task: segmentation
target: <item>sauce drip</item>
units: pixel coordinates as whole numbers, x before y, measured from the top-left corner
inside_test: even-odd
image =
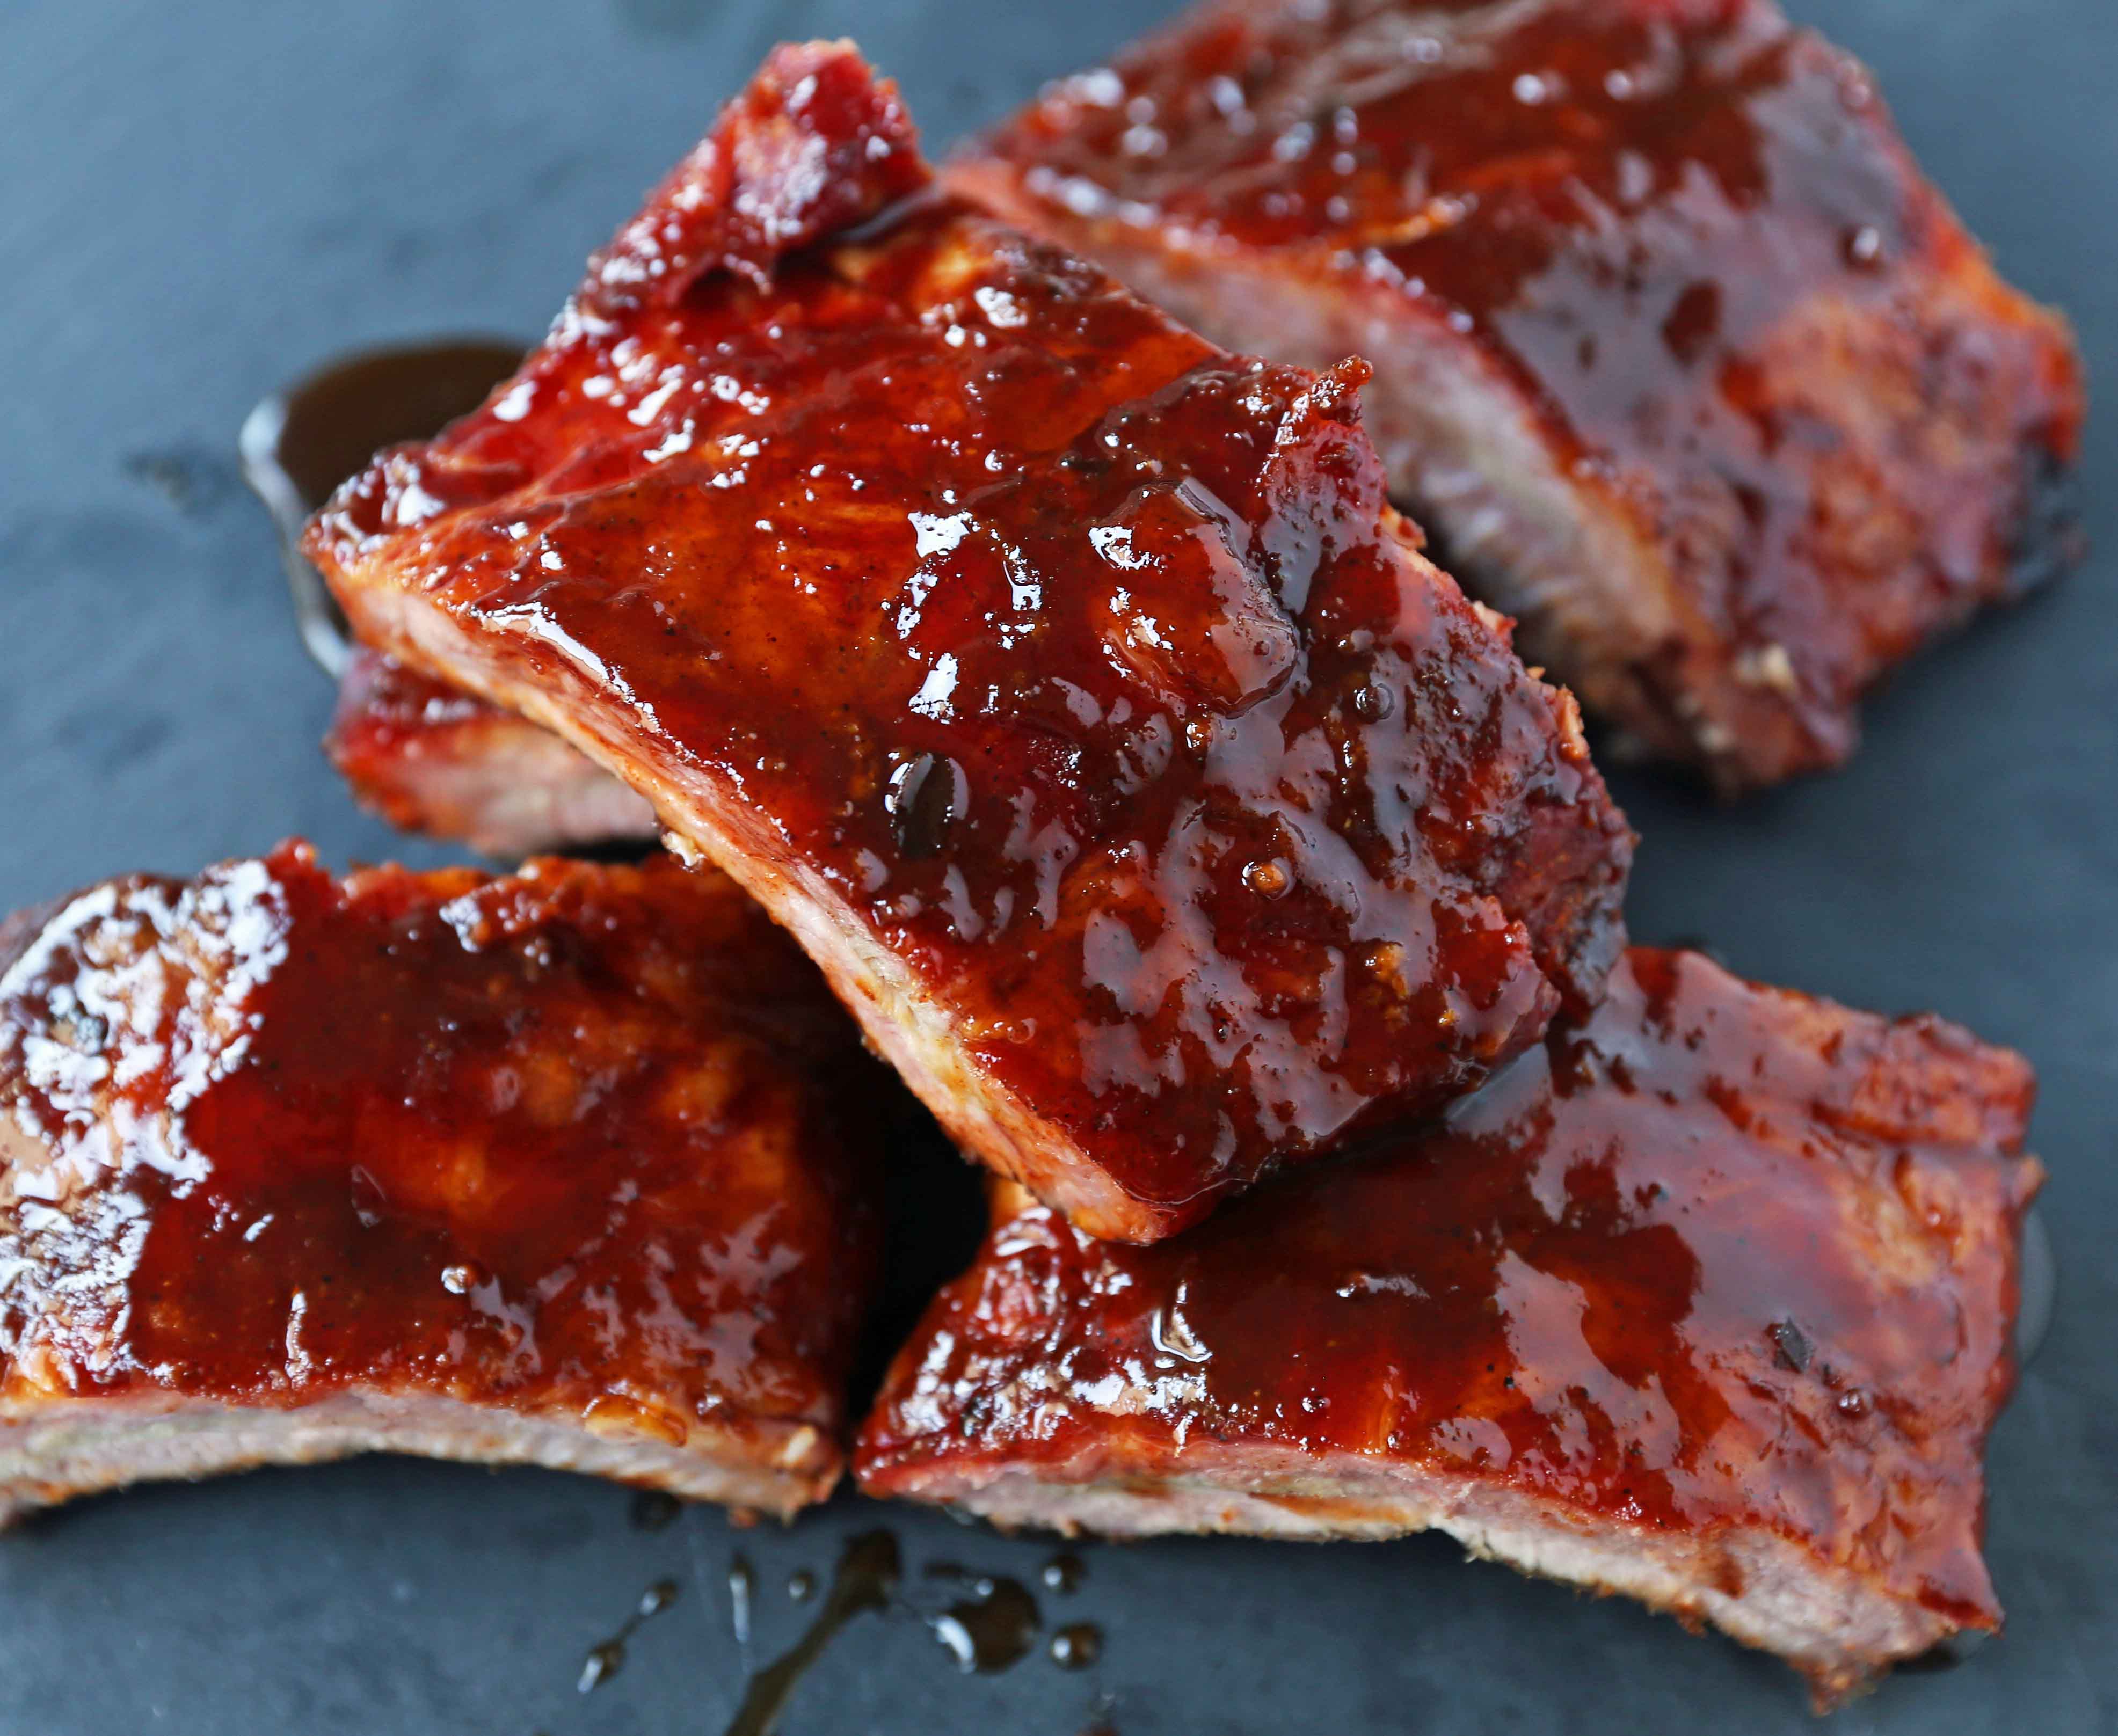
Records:
[[[823,1605],[809,1629],[789,1651],[751,1678],[747,1692],[724,1736],[770,1736],[802,1677],[821,1658],[834,1635],[858,1615],[886,1610],[895,1594],[901,1575],[901,1556],[894,1535],[879,1529],[853,1538],[843,1554]]]
[[[342,614],[299,546],[306,519],[343,480],[361,470],[384,447],[434,435],[451,421],[477,409],[490,390],[520,364],[521,347],[488,339],[434,341],[358,352],[333,361],[261,402],[245,421],[238,441],[245,478],[273,516],[304,643],[315,659],[335,676],[343,673],[352,653]]]
[[[964,1674],[997,1674],[1010,1668],[1028,1654],[1042,1623],[1035,1599],[1020,1582],[1010,1577],[972,1573],[951,1564],[936,1564],[927,1569],[930,1577],[963,1581],[971,1594],[927,1618],[929,1628]]]
[[[654,1583],[641,1595],[634,1611],[615,1633],[589,1651],[576,1683],[577,1692],[585,1695],[601,1686],[622,1669],[626,1660],[627,1643],[644,1623],[670,1607],[677,1599],[679,1587],[676,1581],[665,1579]]]

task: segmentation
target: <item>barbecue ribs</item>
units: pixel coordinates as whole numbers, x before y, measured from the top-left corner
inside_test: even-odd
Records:
[[[2007,287],[1913,161],[1862,68],[1760,0],[1211,0],[1113,64],[1064,81],[950,169],[953,186],[1025,227],[1078,249],[1223,344],[1311,366],[1357,353],[1376,367],[1368,411],[1394,490],[1475,593],[1522,620],[1524,649],[1655,753],[1697,761],[1731,791],[1840,762],[1855,746],[1858,696],[1927,639],[2071,560],[2079,542],[2060,478],[2076,455],[2083,381],[2065,323]]]
[[[546,730],[459,690],[415,673],[382,653],[361,649],[347,668],[326,749],[360,802],[400,829],[464,842],[488,855],[511,858],[543,849],[654,839],[658,830],[652,810],[639,795]]]
[[[1561,1029],[1428,1136],[1396,1134],[1367,1153],[1274,1182],[1182,1239],[1146,1250],[1095,1244],[1018,1194],[970,1270],[941,1294],[896,1362],[856,1450],[856,1471],[871,1493],[941,1501],[1000,1521],[1126,1535],[1189,1531],[1369,1539],[1432,1527],[1528,1571],[1638,1598],[1786,1657],[1828,1701],[1959,1630],[1995,1628],[2000,1616],[1980,1554],[1982,1440],[2009,1387],[2019,1221],[2042,1171],[2019,1152],[2034,1083],[2022,1060],[1929,1018],[1891,1022],[1736,981],[1697,955],[1635,951],[1588,1023]]]
[[[641,791],[677,839],[719,862],[798,936],[887,1056],[967,1149],[1105,1235],[1149,1241],[1193,1220],[1273,1162],[1328,1148],[1367,1119],[1434,1109],[1536,1039],[1563,996],[1592,1002],[1617,950],[1630,836],[1588,761],[1570,699],[1525,674],[1501,623],[1426,561],[1384,499],[1378,461],[1357,422],[1357,367],[1318,376],[1228,356],[1080,263],[933,191],[897,95],[843,44],[784,48],[605,252],[520,375],[433,442],[387,452],[313,521],[308,543],[364,641],[549,727]]]
[[[638,869],[540,861],[511,879],[376,868],[335,880],[296,844],[183,881],[116,880],[0,927],[0,1516],[122,1484],[378,1450],[568,1468],[783,1514],[825,1495],[842,1470],[843,1392],[876,1267],[876,1177],[858,1089],[885,1081],[810,965],[729,881],[660,859]]]

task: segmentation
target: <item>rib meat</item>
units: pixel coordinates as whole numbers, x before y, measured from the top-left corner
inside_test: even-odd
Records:
[[[1499,621],[1468,603],[1391,515],[1353,401],[1357,369],[1323,376],[1229,358],[1084,265],[932,192],[898,99],[846,45],[784,49],[614,242],[518,378],[434,442],[390,452],[317,517],[308,544],[365,640],[557,731],[650,797],[666,826],[740,880],[806,945],[884,1051],[966,1148],[1104,1235],[1148,1241],[1182,1226],[1274,1161],[1326,1149],[1367,1117],[1436,1107],[1538,1037],[1564,992],[1593,1000],[1616,948],[1630,837],[1588,760],[1570,700],[1524,673]]]
[[[379,1449],[574,1469],[783,1515],[826,1495],[840,1475],[845,1383],[876,1267],[876,1164],[858,1087],[882,1082],[811,966],[729,881],[660,858],[637,869],[536,861],[511,878],[378,868],[333,880],[299,844],[183,880],[113,880],[0,928],[0,1516],[122,1484]]]
[[[1185,1531],[1368,1539],[1433,1527],[1526,1571],[1635,1597],[1786,1657],[1828,1701],[1958,1631],[1994,1629],[2001,1618],[1980,1553],[1982,1441],[2010,1385],[2019,1220],[2042,1172],[2019,1152],[2034,1083],[2025,1063],[1932,1018],[1885,1020],[1737,981],[1696,955],[1636,951],[1588,1022],[1561,1029],[1427,1136],[1398,1134],[1363,1154],[1274,1182],[1182,1239],[1146,1250],[1096,1244],[1016,1194],[969,1271],[942,1292],[896,1361],[856,1448],[856,1471],[870,1493],[943,1502],[1001,1522],[1128,1535]]]
[[[2065,323],[2006,286],[1914,162],[1861,67],[1755,0],[1211,0],[1113,63],[1062,82],[951,168],[951,184],[1025,227],[1081,251],[1222,343],[1304,364],[1359,353],[1376,367],[1369,412],[1396,496],[1425,523],[1473,592],[1522,619],[1524,649],[1653,751],[1699,763],[1729,790],[1839,763],[1855,746],[1858,696],[1927,639],[2071,560],[2079,543],[2060,478],[2078,453],[2083,376]]]
[[[363,805],[399,828],[463,842],[487,854],[511,858],[540,850],[655,838],[658,830],[652,810],[638,794],[547,730],[409,669],[380,652],[357,651],[344,676],[326,750]]]

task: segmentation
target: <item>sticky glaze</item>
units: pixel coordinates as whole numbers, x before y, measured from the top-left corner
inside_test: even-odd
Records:
[[[1390,374],[1390,346],[1461,348],[1454,372],[1504,375],[1543,426],[1555,467],[1631,517],[1672,573],[1590,582],[1678,586],[1675,632],[1726,639],[1726,656],[1648,669],[1680,738],[1705,714],[1718,723],[1699,744],[1740,780],[1843,756],[1857,690],[1977,600],[2008,593],[2033,533],[2028,566],[2044,570],[2071,532],[2039,525],[2048,473],[2073,461],[2079,439],[2080,375],[2063,326],[2000,283],[1908,155],[1861,67],[1758,0],[1228,1],[1205,6],[1108,66],[1062,81],[966,159],[963,179],[1038,226],[1117,261],[1135,253],[1169,273],[1183,312],[1213,331],[1223,310],[1297,298],[1290,331],[1325,322]],[[1743,689],[1807,732],[1801,745],[1764,737],[1790,722],[1741,715]],[[1629,654],[1650,666],[1678,657],[1673,648],[1640,644]],[[1445,501],[1414,505],[1448,523]]]
[[[141,876],[90,889],[19,941],[0,986],[0,1350],[8,1400],[156,1394],[292,1407],[353,1386],[547,1412],[682,1444],[701,1426],[730,1436],[797,1429],[787,1466],[829,1480],[844,1380],[875,1266],[872,1156],[839,1094],[878,1083],[812,968],[728,883],[659,861],[634,870],[544,861],[509,879],[377,868],[335,881],[300,844],[181,882]]]
[[[1593,1517],[1671,1531],[1762,1526],[1975,1627],[1998,1619],[1978,1548],[1983,1436],[2010,1383],[2015,1222],[2041,1172],[2019,1153],[2033,1084],[2022,1061],[1931,1018],[1889,1022],[1740,982],[1695,955],[1636,951],[1586,1027],[1559,1032],[1436,1131],[1274,1183],[1181,1240],[1145,1250],[1090,1243],[1039,1207],[1000,1222],[976,1265],[935,1303],[865,1427],[856,1467],[872,1493],[949,1494],[952,1479],[1008,1469],[1144,1487],[1250,1447],[1293,1452],[1318,1478],[1374,1461],[1514,1486]]]
[[[405,598],[475,637],[476,653],[440,659],[715,813],[734,811],[756,835],[755,869],[801,875],[944,1007],[965,1062],[1090,1156],[1161,1234],[1277,1158],[1324,1149],[1367,1116],[1436,1104],[1535,1037],[1565,988],[1591,997],[1612,952],[1628,843],[1561,702],[1528,678],[1489,623],[1416,556],[1389,517],[1375,454],[1355,425],[1357,370],[1325,378],[1227,358],[1091,270],[930,193],[894,95],[836,50],[807,49],[825,69],[798,114],[779,60],[617,243],[516,381],[439,441],[387,455],[318,518],[309,543],[368,631],[414,660],[433,655]],[[786,247],[766,259],[734,212],[815,188],[802,180],[721,205],[742,140],[805,131],[853,164],[821,210],[797,202],[775,219]],[[930,1106],[985,1156],[1004,1159],[960,1092],[930,1088]],[[858,1007],[886,1047],[897,1036],[877,1009]]]

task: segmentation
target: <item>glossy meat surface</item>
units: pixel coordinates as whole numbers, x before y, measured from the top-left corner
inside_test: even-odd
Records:
[[[1788,1656],[1827,1698],[1959,1628],[1991,1629],[2000,1616],[1979,1551],[1983,1438],[2010,1385],[2019,1219],[2042,1173],[2020,1151],[2034,1084],[2022,1060],[1931,1018],[1892,1022],[1737,981],[1695,953],[1633,952],[1589,1022],[1561,1029],[1427,1136],[1395,1134],[1365,1153],[1274,1182],[1182,1239],[1148,1250],[1093,1244],[1034,1204],[1002,1213],[973,1267],[942,1293],[897,1361],[856,1451],[856,1471],[870,1492],[946,1501],[1001,1520],[1135,1534],[1176,1529],[1372,1537],[1432,1526],[1531,1570],[1630,1593]]]
[[[729,881],[660,858],[636,870],[540,860],[510,878],[377,867],[336,880],[293,845],[185,880],[119,879],[10,925],[0,944],[0,1512],[130,1480],[371,1447],[576,1466],[784,1512],[828,1494],[840,1469],[844,1387],[876,1268],[876,1166],[863,1097],[885,1082],[807,962]]]
[[[434,442],[387,453],[315,520],[308,543],[365,639],[553,728],[650,797],[666,826],[740,879],[817,958],[869,1033],[969,1152],[1029,1184],[1095,1233],[1149,1241],[1193,1220],[1273,1163],[1326,1150],[1368,1119],[1434,1109],[1536,1038],[1564,995],[1591,1002],[1616,950],[1630,837],[1587,758],[1570,700],[1525,674],[1499,624],[1425,561],[1385,501],[1376,456],[1357,425],[1357,368],[1320,376],[1228,357],[1083,265],[932,192],[898,99],[844,46],[784,49],[608,252],[518,378]]]
[[[659,832],[651,807],[629,787],[553,735],[520,717],[412,671],[382,653],[361,649],[347,668],[325,750],[362,805],[402,829],[463,842],[488,855],[511,858],[547,849],[654,838]]]
[[[1731,788],[1837,763],[1855,744],[1859,694],[1929,637],[2072,558],[2078,540],[2058,482],[2076,455],[2083,382],[2065,324],[2006,287],[1912,159],[1861,67],[1759,0],[1211,1],[1112,64],[1062,82],[952,169],[954,183],[1023,224],[1083,250],[1218,339],[1296,362],[1362,353],[1378,368],[1370,408],[1395,493],[1431,530],[1473,591],[1524,620],[1524,649],[1657,751],[1697,761]]]

